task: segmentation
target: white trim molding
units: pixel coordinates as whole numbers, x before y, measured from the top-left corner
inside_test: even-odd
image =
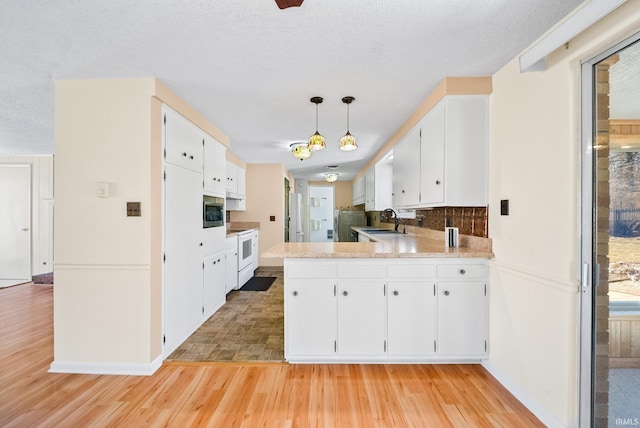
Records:
[[[104,375],[122,375],[145,376],[152,376],[161,366],[163,361],[162,356],[158,356],[155,360],[147,364],[141,363],[98,363],[76,362],[61,362],[53,361],[50,366],[49,373],[91,374]]]
[[[576,279],[575,281],[561,280],[525,270],[519,267],[511,266],[497,262],[494,260],[489,260],[489,266],[494,267],[499,271],[531,281],[566,293],[577,294],[580,288],[580,282]]]
[[[623,4],[627,0],[590,0],[582,5],[533,44],[519,57],[520,67],[520,72],[542,71],[546,70],[546,56],[579,34]]]
[[[561,427],[566,427],[556,417],[549,412],[539,403],[535,400],[523,389],[514,382],[506,375],[498,369],[489,361],[484,360],[481,364],[490,374],[530,411],[546,426],[550,428]]]

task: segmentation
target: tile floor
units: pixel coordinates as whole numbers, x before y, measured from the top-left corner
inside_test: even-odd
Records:
[[[168,357],[167,361],[209,362],[214,361],[284,361],[284,287],[282,271],[257,271],[255,276],[275,276],[276,280],[266,292],[254,291],[233,291],[228,294],[226,304],[222,307]]]

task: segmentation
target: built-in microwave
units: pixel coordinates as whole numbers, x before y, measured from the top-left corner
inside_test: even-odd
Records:
[[[214,197],[205,195],[203,198],[203,228],[217,227],[224,226],[225,215],[224,208],[224,198]]]

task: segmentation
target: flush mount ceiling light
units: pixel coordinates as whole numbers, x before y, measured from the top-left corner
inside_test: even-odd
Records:
[[[308,145],[310,150],[314,151],[321,150],[325,149],[326,145],[325,143],[325,139],[318,131],[318,104],[323,102],[323,97],[313,97],[309,100],[316,105],[316,132],[309,138]]]
[[[312,152],[309,146],[306,142],[298,142],[296,143],[292,143],[290,146],[291,151],[294,156],[302,161],[309,158],[311,156]]]
[[[335,182],[340,174],[338,173],[326,173],[324,174],[326,182]]]
[[[347,132],[340,140],[340,144],[339,148],[344,151],[352,151],[358,148],[356,140],[354,136],[350,134],[349,129],[349,104],[356,100],[351,96],[347,96],[342,98],[342,102],[347,104]]]

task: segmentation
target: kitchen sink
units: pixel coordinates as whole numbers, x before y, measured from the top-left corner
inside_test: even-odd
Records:
[[[361,229],[361,232],[368,234],[401,234],[401,232],[387,229]]]

